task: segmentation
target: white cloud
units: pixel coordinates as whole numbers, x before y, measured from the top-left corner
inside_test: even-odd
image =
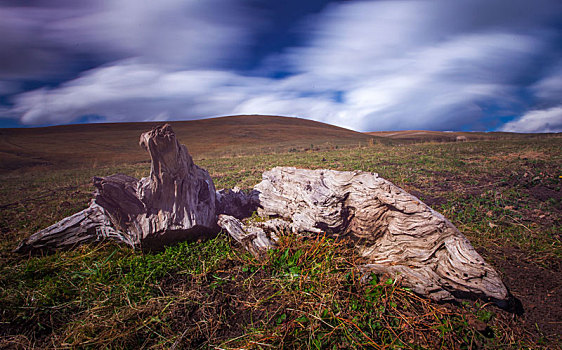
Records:
[[[185,70],[179,71],[163,68],[157,65],[128,60],[117,64],[91,70],[77,78],[53,89],[39,89],[18,95],[11,113],[21,115],[21,122],[30,125],[50,123],[54,124],[69,123],[84,115],[103,115],[107,121],[141,121],[169,119],[188,119],[239,113],[275,114],[293,116],[308,117],[329,122],[340,121],[340,125],[353,127],[345,124],[345,118],[341,118],[342,108],[328,98],[320,96],[302,97],[298,91],[287,86],[295,86],[292,78],[280,81],[264,78],[243,76],[228,71],[208,70]]]
[[[534,110],[528,112],[516,120],[506,123],[501,129],[501,131],[527,133],[540,133],[544,132],[551,133],[555,133],[562,132],[562,105],[544,110]]]
[[[512,94],[517,73],[529,64],[535,52],[540,51],[542,43],[528,35],[500,31],[496,29],[465,33],[448,17],[459,15],[454,7],[439,2],[417,1],[381,1],[377,2],[350,2],[334,6],[319,18],[312,40],[304,47],[291,50],[289,57],[296,71],[310,78],[307,84],[323,85],[344,91],[344,110],[348,115],[347,124],[361,130],[373,130],[403,128],[455,129],[470,120],[477,120],[483,116],[480,104],[493,99],[508,106],[517,103]]]
[[[536,97],[540,99],[542,103],[559,103],[562,98],[562,61],[555,67],[547,72],[546,76],[541,79],[531,87]]]
[[[220,64],[222,60],[231,60],[240,53],[243,53],[252,31],[259,22],[246,7],[239,2],[226,0],[162,0],[156,1],[115,0],[103,2],[88,14],[59,21],[50,26],[48,39],[65,43],[76,43],[106,54],[114,54],[120,57],[142,57],[144,61],[155,63],[177,65],[184,68],[207,67]]]
[[[56,76],[78,68],[84,58],[99,62],[108,62],[132,58],[140,58],[145,62],[178,67],[182,69],[195,69],[217,67],[224,63],[244,58],[247,46],[252,42],[252,35],[261,24],[255,13],[241,2],[228,0],[167,0],[153,1],[114,0],[85,2],[75,1],[60,1],[46,2],[41,6],[0,6],[0,78],[14,78],[35,79]]]
[[[481,113],[476,103],[491,98],[509,100],[509,77],[501,77],[505,70],[517,68],[502,63],[500,58],[506,55],[516,58],[518,63],[524,62],[525,53],[535,47],[524,38],[514,38],[504,34],[479,36],[462,36],[431,47],[421,47],[398,58],[381,59],[377,69],[368,73],[369,56],[358,59],[350,69],[343,61],[338,65],[347,70],[349,78],[336,79],[331,75],[321,75],[322,65],[318,64],[315,71],[308,71],[279,80],[244,76],[227,71],[211,70],[174,70],[161,65],[142,63],[137,60],[122,61],[110,66],[94,69],[55,89],[41,89],[23,94],[17,98],[14,111],[22,115],[21,121],[26,124],[68,123],[85,114],[101,114],[111,121],[152,120],[160,116],[176,119],[189,119],[198,117],[241,113],[256,114],[274,114],[305,117],[359,130],[374,130],[404,128],[424,128],[453,129],[460,118],[470,118]],[[341,93],[341,101],[334,101],[334,93]],[[485,73],[497,75],[489,80]],[[339,47],[328,48],[337,51]]]
[[[153,64],[140,63],[135,61],[123,61],[118,64],[94,69],[73,80],[53,89],[38,89],[19,95],[11,112],[21,115],[21,122],[30,125],[50,123],[54,124],[69,123],[83,115],[93,114],[102,115],[109,121],[134,121],[162,119],[187,119],[226,114],[234,110],[239,103],[250,96],[259,92],[268,91],[263,79],[244,77],[225,71],[189,70],[179,71],[169,70]]]
[[[102,115],[109,121],[125,121],[167,119],[186,119],[242,113],[255,114],[274,114],[304,117],[364,131],[399,129],[458,129],[464,126],[486,128],[484,107],[492,103],[500,112],[522,109],[518,96],[522,88],[521,77],[535,68],[537,55],[548,50],[548,38],[541,29],[544,22],[552,16],[545,1],[539,1],[530,8],[528,2],[517,0],[501,5],[487,1],[355,1],[334,4],[308,21],[302,33],[306,43],[266,59],[289,70],[289,76],[283,79],[249,76],[227,70],[222,63],[242,57],[259,22],[256,12],[247,9],[241,2],[226,0],[168,0],[141,3],[131,0],[94,2],[88,6],[71,5],[66,12],[60,12],[49,22],[47,9],[23,17],[24,9],[15,10],[14,27],[26,28],[26,40],[32,40],[32,47],[42,48],[40,42],[75,52],[90,53],[114,60],[53,88],[44,88],[17,95],[12,109],[3,116],[19,115],[22,122],[30,125],[67,123],[89,114]],[[559,99],[561,71],[555,69],[532,87],[532,92],[543,101]],[[36,40],[30,39],[38,29],[41,33]],[[522,9],[527,9],[525,19],[519,18]]]

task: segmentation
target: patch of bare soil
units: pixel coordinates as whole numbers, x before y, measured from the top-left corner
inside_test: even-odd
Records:
[[[428,191],[427,193],[423,193],[417,190],[414,189],[410,189],[407,191],[419,199],[423,198],[423,202],[431,207],[435,209],[439,207],[447,202],[447,199],[443,197],[431,195]]]
[[[504,282],[514,297],[520,301],[522,309],[516,310],[520,319],[518,323],[523,324],[527,331],[539,337],[545,337],[552,341],[562,342],[562,273],[560,265],[547,269],[529,261],[525,253],[518,248],[505,246],[489,251],[482,249],[482,254],[502,273]]]
[[[504,319],[513,319],[512,326],[518,332],[530,333],[536,339],[543,337],[554,343],[562,344],[562,260],[548,254],[542,259],[535,254],[509,244],[501,246],[488,246],[484,248],[478,248],[479,252],[495,267],[502,273],[502,279],[512,294],[521,303],[509,312],[499,312]],[[517,189],[520,193],[520,200],[508,207],[512,212],[520,214],[521,221],[516,221],[539,232],[541,227],[552,227],[560,224],[562,217],[562,194],[556,182],[551,180],[556,177],[556,169],[542,167],[538,170],[539,165],[528,163],[507,178],[501,174],[485,174],[470,179],[478,181],[473,185],[467,186],[462,176],[440,172],[433,174],[433,180],[416,190],[409,191],[415,195],[423,197],[426,203],[436,209],[446,201],[447,194],[453,192],[461,194],[463,198],[479,197],[492,189],[501,194],[504,190]],[[543,205],[550,202],[548,211]],[[560,239],[560,235],[554,234],[554,238]],[[533,175],[528,175],[532,170],[536,170]]]

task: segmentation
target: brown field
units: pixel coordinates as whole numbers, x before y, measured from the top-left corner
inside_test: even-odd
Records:
[[[169,122],[173,127],[180,141],[187,146],[194,158],[212,157],[295,151],[310,149],[332,149],[342,147],[354,147],[379,138],[330,125],[303,119],[272,116],[232,116],[192,121],[183,121]],[[147,161],[145,153],[138,145],[139,134],[163,122],[144,122],[142,123],[86,124],[24,129],[0,129],[0,172],[40,165],[50,165],[56,167],[94,166],[121,163],[125,162],[130,163]]]
[[[292,118],[256,116],[237,116],[186,122],[171,122],[181,142],[187,145],[197,164],[208,170],[217,188],[250,188],[260,181],[262,172],[276,166],[374,171],[417,197],[447,217],[499,273],[514,297],[521,303],[506,311],[480,299],[438,304],[418,296],[382,275],[365,284],[359,269],[362,260],[345,240],[337,241],[325,236],[308,237],[282,236],[281,244],[262,260],[255,259],[223,233],[208,241],[176,244],[162,252],[141,252],[111,243],[93,244],[43,255],[20,255],[11,252],[22,238],[88,206],[92,196],[91,177],[122,173],[139,178],[149,174],[149,156],[137,146],[139,135],[157,123],[75,125],[32,129],[0,129],[0,348],[44,348],[263,349],[268,348],[369,349],[562,349],[562,134],[448,133],[427,131],[381,132],[368,135],[316,122]],[[469,142],[452,142],[451,135],[465,135]]]
[[[414,142],[455,142],[457,137],[466,137],[466,141],[489,140],[497,140],[515,138],[533,138],[538,136],[535,134],[517,134],[505,132],[473,132],[451,131],[412,130],[405,130],[401,131],[386,131],[368,132],[365,134],[395,140]]]

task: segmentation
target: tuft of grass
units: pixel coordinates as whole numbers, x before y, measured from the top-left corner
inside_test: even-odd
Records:
[[[32,257],[13,266],[3,266],[0,275],[0,307],[3,319],[12,320],[11,327],[18,330],[29,339],[37,340],[47,333],[68,346],[85,345],[128,345],[127,335],[145,327],[145,323],[164,325],[151,318],[153,314],[143,315],[145,309],[156,302],[173,303],[176,298],[167,294],[163,288],[167,280],[185,279],[195,281],[216,268],[231,252],[230,245],[223,235],[201,243],[182,243],[167,248],[164,252],[143,254],[112,244],[93,247],[85,246],[73,251],[44,256]],[[113,334],[109,339],[100,337],[100,333]]]
[[[250,306],[250,315],[257,314],[262,316],[250,322],[240,335],[220,342],[208,341],[211,347],[228,349],[273,347],[324,349],[395,348],[429,349],[438,348],[475,348],[484,345],[503,347],[514,345],[511,340],[512,334],[504,320],[495,320],[492,313],[486,309],[471,310],[479,305],[467,302],[463,307],[450,309],[446,306],[435,304],[417,296],[391,279],[362,273],[359,268],[361,260],[349,242],[330,239],[325,236],[310,238],[282,236],[278,247],[270,251],[264,259],[257,260],[247,255],[240,256],[242,276],[236,278],[239,288],[236,294],[231,295],[237,304]],[[476,321],[503,330],[492,340],[469,324]]]

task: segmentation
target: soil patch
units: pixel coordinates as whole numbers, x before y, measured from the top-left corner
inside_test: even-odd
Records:
[[[520,316],[523,324],[528,331],[538,336],[542,336],[555,341],[562,341],[562,272],[559,265],[552,269],[548,269],[538,266],[527,259],[526,253],[515,247],[504,246],[492,253],[482,252],[503,275],[503,280],[513,295],[522,303],[524,313]]]

